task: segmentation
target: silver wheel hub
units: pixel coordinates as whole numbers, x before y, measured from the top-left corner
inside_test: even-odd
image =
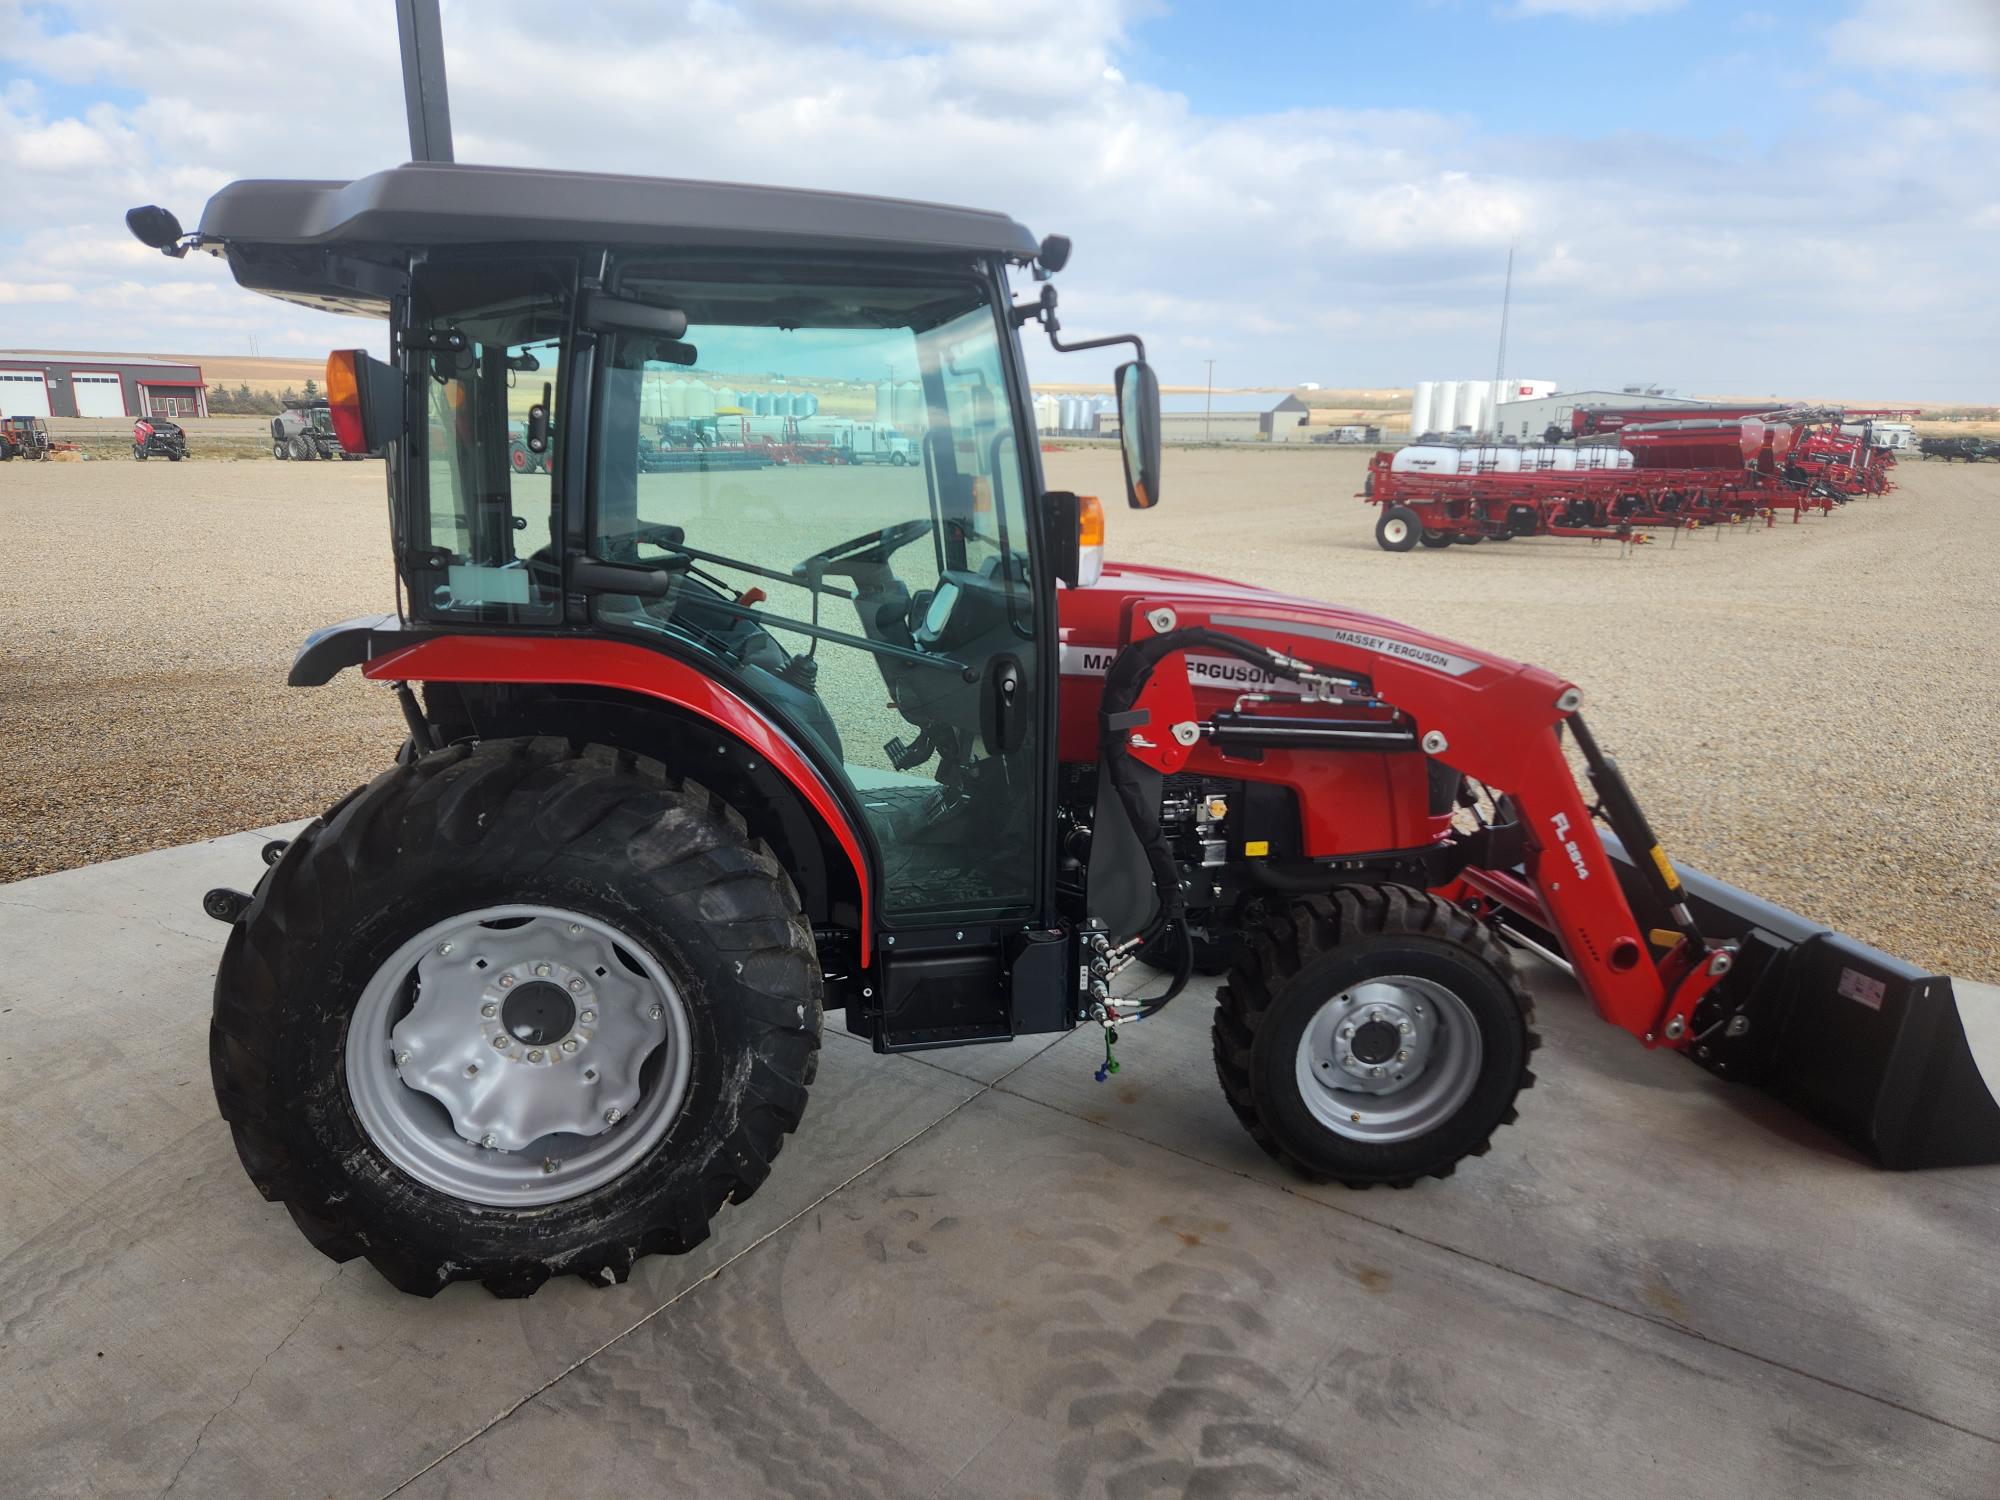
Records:
[[[1348,1139],[1387,1144],[1408,1139],[1439,1126],[1465,1103],[1478,1079],[1483,1047],[1470,1010],[1452,990],[1430,979],[1399,975],[1371,979],[1342,990],[1319,1007],[1300,1040],[1296,1062],[1297,1083],[1307,1108],[1322,1125]]]
[[[678,991],[658,961],[612,926],[579,913],[520,906],[482,909],[436,924],[405,943],[366,984],[350,1025],[346,1058],[350,1098],[365,1132],[397,1166],[431,1187],[471,1201],[517,1205],[553,1202],[586,1192],[628,1169],[665,1134],[685,1094],[690,1068],[688,1020]]]

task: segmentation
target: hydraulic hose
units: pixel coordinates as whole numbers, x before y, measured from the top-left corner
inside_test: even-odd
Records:
[[[1139,937],[1142,946],[1159,944],[1171,934],[1180,938],[1174,974],[1166,994],[1147,1002],[1138,1013],[1141,1019],[1158,1013],[1184,989],[1193,972],[1193,942],[1185,923],[1186,903],[1175,858],[1160,828],[1158,805],[1148,805],[1128,742],[1131,710],[1160,662],[1174,653],[1198,647],[1229,654],[1273,674],[1295,680],[1307,670],[1305,665],[1246,639],[1200,626],[1190,626],[1127,645],[1113,660],[1106,677],[1100,708],[1100,769],[1112,785],[1145,852],[1159,904],[1159,911]]]

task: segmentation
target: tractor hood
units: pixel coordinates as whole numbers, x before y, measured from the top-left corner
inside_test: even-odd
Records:
[[[1065,644],[1093,646],[1122,644],[1128,604],[1142,599],[1148,607],[1184,605],[1203,611],[1221,628],[1228,628],[1230,606],[1242,611],[1246,619],[1268,620],[1275,616],[1300,625],[1297,653],[1311,659],[1311,641],[1318,639],[1354,646],[1460,678],[1481,667],[1502,675],[1536,671],[1521,663],[1361,611],[1193,571],[1158,566],[1109,563],[1096,584],[1065,591],[1060,602]]]

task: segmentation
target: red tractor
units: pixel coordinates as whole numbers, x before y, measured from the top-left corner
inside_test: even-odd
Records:
[[[1018,330],[1039,323],[1058,351],[1130,343],[1116,380],[1129,505],[1161,498],[1158,388],[1137,337],[1064,342],[1051,284],[1070,248],[996,213],[804,191],[418,163],[349,183],[244,181],[221,190],[191,237],[156,207],[128,216],[147,244],[219,254],[248,289],[387,319],[391,360],[336,353],[326,381],[336,427],[350,452],[385,445],[401,612],[328,626],[302,646],[289,680],[308,688],[353,668],[396,694],[409,732],[393,763],[283,845],[253,892],[211,891],[206,909],[232,927],[216,978],[211,1051],[215,1091],[250,1177],[330,1257],[363,1256],[411,1293],[467,1278],[521,1296],[558,1272],[620,1281],[642,1255],[691,1249],[723,1206],[751,1196],[806,1113],[826,1011],[886,1054],[1101,1026],[1105,1045],[1173,1000],[1195,970],[1227,972],[1213,1022],[1214,1063],[1228,1103],[1260,1146],[1301,1173],[1361,1187],[1447,1176],[1513,1120],[1538,1040],[1511,946],[1558,955],[1606,1021],[1727,1077],[1763,1080],[1890,1165],[1993,1159],[2000,1121],[1960,1035],[1949,982],[1672,865],[1581,716],[1579,688],[1551,673],[1342,607],[1178,569],[1106,566],[1099,503],[1045,487]],[[754,370],[778,388],[871,380],[887,360],[914,379],[927,419],[909,467],[650,465],[647,414],[673,379]],[[555,456],[549,476],[510,467],[509,384],[529,360],[547,386],[519,438]]]

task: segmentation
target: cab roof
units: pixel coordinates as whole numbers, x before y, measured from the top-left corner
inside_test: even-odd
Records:
[[[903,253],[959,253],[1027,260],[1035,255],[1038,243],[1026,228],[1004,214],[907,200],[820,191],[584,172],[440,163],[409,163],[351,181],[245,180],[227,185],[209,200],[199,225],[200,239],[231,244],[336,248],[494,243],[734,247]]]

